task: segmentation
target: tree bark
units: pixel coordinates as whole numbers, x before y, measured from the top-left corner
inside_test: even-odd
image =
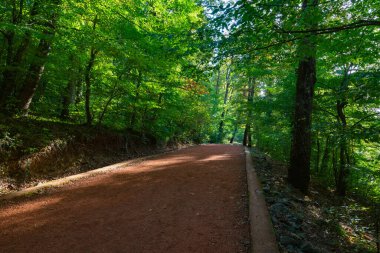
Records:
[[[98,52],[94,47],[91,47],[90,52],[90,57],[87,65],[85,69],[84,80],[85,78],[85,105],[86,119],[86,123],[89,127],[91,124],[92,126],[93,116],[91,112],[91,103],[90,105],[91,99],[91,72],[93,67],[95,63],[96,56]],[[98,20],[97,16],[96,16],[93,22],[93,31],[97,30],[96,29],[97,24]]]
[[[231,138],[230,139],[230,144],[232,144],[233,143],[236,136],[236,135],[238,128],[238,121],[236,121],[234,126],[234,130]]]
[[[339,169],[337,175],[336,182],[337,182],[336,186],[336,190],[339,196],[346,196],[347,184],[347,179],[349,171],[348,169],[349,163],[349,161],[347,149],[347,143],[345,135],[347,123],[346,121],[346,117],[344,113],[344,108],[346,104],[346,103],[339,100],[337,102],[337,107],[338,117],[341,124],[341,129],[339,143],[339,149],[340,153],[339,160]]]
[[[244,133],[243,140],[243,144],[244,146],[248,146],[249,139],[248,137],[250,134],[251,125],[248,123],[246,123]]]
[[[321,146],[320,141],[317,133],[316,139],[317,153],[316,151],[315,158],[315,162],[314,167],[315,165],[314,169],[316,173],[318,173],[320,168],[320,162],[321,150]]]
[[[30,66],[25,80],[18,97],[19,104],[19,108],[24,116],[28,114],[31,103],[43,74],[46,62],[51,49],[51,43],[54,37],[56,28],[56,24],[58,17],[58,8],[60,4],[60,0],[54,0],[53,3],[57,9],[56,9],[46,18],[50,19],[44,23],[45,29],[43,32],[45,38],[41,39],[35,53],[35,59]],[[36,16],[36,5],[33,8]],[[24,49],[19,50],[24,52]]]
[[[108,108],[108,107],[112,101],[115,97],[117,92],[117,84],[115,84],[112,89],[111,93],[105,104],[103,109],[99,117],[98,123],[96,123],[100,126],[101,125]]]
[[[321,173],[325,173],[327,171],[329,159],[330,159],[330,149],[329,145],[330,145],[329,137],[326,137],[324,150],[322,158],[321,165],[319,171]]]
[[[223,141],[224,131],[224,122],[227,111],[226,107],[227,105],[230,88],[231,81],[230,79],[231,73],[231,69],[232,63],[227,67],[226,80],[225,93],[224,97],[223,106],[223,110],[221,115],[221,119],[219,125],[218,131],[218,135],[217,142],[220,143]]]
[[[50,46],[50,42],[44,39],[41,39],[36,53],[36,59],[29,68],[24,84],[20,92],[19,98],[20,104],[19,108],[20,108],[23,116],[27,115],[33,98],[36,90],[40,81],[45,67],[45,63],[49,54],[51,48]]]
[[[137,111],[137,107],[136,105],[139,100],[140,96],[140,92],[139,90],[142,83],[142,72],[140,69],[138,72],[138,77],[136,83],[136,95],[133,100],[133,106],[131,115],[130,120],[130,126],[133,130],[133,128],[136,123]]]
[[[6,44],[6,55],[5,68],[2,74],[3,78],[2,83],[0,83],[1,92],[0,95],[0,109],[5,112],[7,106],[7,102],[10,97],[14,91],[15,87],[8,81],[11,77],[8,72],[12,70],[13,57],[15,44],[15,35],[16,35],[14,31],[7,31],[3,33]],[[21,20],[23,5],[23,1],[20,2],[20,9],[18,13],[17,9],[17,5],[15,0],[12,4],[12,8],[11,23],[16,26]]]
[[[91,48],[90,53],[90,57],[87,66],[85,70],[85,86],[86,84],[85,93],[85,104],[86,120],[86,124],[90,126],[91,124],[92,126],[93,117],[91,111],[91,103],[90,105],[91,99],[91,72],[94,65],[97,52],[95,48]]]
[[[1,86],[0,101],[0,109],[5,112],[7,109],[7,104],[9,99],[13,93],[15,89],[11,82],[12,76],[10,75],[11,71],[10,71],[12,64],[13,59],[14,43],[14,39],[15,33],[13,32],[9,32],[5,34],[5,39],[7,43],[6,56],[6,66],[4,71],[3,72],[3,78]]]
[[[243,140],[243,145],[246,146],[251,147],[252,145],[252,135],[251,130],[252,110],[252,106],[254,94],[255,87],[254,86],[254,78],[250,77],[248,81],[248,85],[247,104],[247,115],[245,128]]]
[[[62,109],[60,114],[60,118],[63,120],[67,120],[70,116],[70,105],[74,103],[75,99],[76,87],[76,82],[74,79],[70,79],[67,84],[67,86],[62,97]]]
[[[292,140],[289,169],[288,170],[288,179],[291,184],[305,193],[308,191],[310,180],[311,139],[312,108],[314,88],[316,81],[316,45],[313,40],[315,36],[305,37],[301,42],[299,49],[300,60],[297,71],[296,94],[292,134]],[[316,11],[318,0],[313,0],[311,4],[309,4],[309,0],[303,0],[303,15],[308,15],[312,14]],[[307,26],[311,27],[315,27],[316,23],[312,22]]]
[[[339,148],[340,152],[339,161],[339,169],[337,174],[336,183],[336,191],[338,195],[342,196],[346,196],[347,186],[347,181],[349,173],[350,160],[349,157],[348,146],[346,137],[347,127],[347,120],[345,114],[344,109],[347,105],[346,93],[348,89],[349,79],[349,73],[351,65],[344,69],[344,75],[342,83],[339,89],[339,95],[340,99],[338,99],[336,104],[337,116],[338,123],[340,124],[340,129]]]
[[[215,86],[215,93],[218,98],[220,86],[220,79],[221,69],[219,66],[218,71],[217,78]]]
[[[4,82],[15,90],[17,86],[17,78],[19,75],[23,67],[22,64],[25,55],[28,50],[31,40],[31,36],[30,32],[27,32],[24,37],[17,50],[9,66],[4,70],[3,74]]]
[[[2,74],[3,76],[2,93],[0,96],[0,107],[7,107],[9,100],[16,92],[17,87],[19,86],[20,76],[22,76],[21,71],[26,66],[22,66],[25,56],[29,48],[31,41],[31,32],[27,31],[24,36],[17,49],[14,53],[14,32],[7,33],[10,35],[8,42],[7,58],[6,67]],[[29,26],[36,22],[35,17],[38,13],[39,1],[35,1],[30,11],[30,15]],[[18,14],[13,13],[13,23],[18,24],[21,20],[23,15],[23,11],[24,1],[21,0],[19,3],[19,7]],[[13,113],[14,108],[7,108],[10,109],[9,113]],[[14,5],[14,11],[16,10]]]
[[[375,220],[375,233],[376,243],[377,253],[380,253],[380,204],[376,204],[374,208],[375,208],[375,216],[374,214]]]

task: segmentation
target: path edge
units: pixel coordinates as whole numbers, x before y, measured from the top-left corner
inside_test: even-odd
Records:
[[[64,186],[64,185],[75,182],[80,180],[99,175],[104,174],[142,162],[159,156],[174,152],[191,147],[195,146],[197,145],[186,145],[188,146],[181,147],[171,150],[166,151],[156,154],[144,156],[136,158],[113,164],[107,166],[77,174],[57,179],[40,184],[36,186],[31,187],[18,191],[16,191],[0,195],[0,202],[8,201],[23,197],[31,196],[43,193],[47,190]]]
[[[275,235],[274,230],[266,204],[262,190],[262,188],[253,165],[252,157],[249,148],[245,147],[246,161],[246,167],[248,190],[249,215],[250,227],[251,246],[250,251],[252,253],[279,253],[278,244]]]

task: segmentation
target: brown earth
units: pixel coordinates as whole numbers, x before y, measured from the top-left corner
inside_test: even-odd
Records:
[[[0,208],[0,252],[166,252],[216,252],[221,253],[248,252],[249,236],[244,150],[241,146],[219,145],[206,145],[193,147],[147,160],[139,164],[123,168],[110,173],[86,179],[52,191],[44,195],[2,204]]]

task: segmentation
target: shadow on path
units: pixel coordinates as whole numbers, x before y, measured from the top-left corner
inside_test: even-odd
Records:
[[[63,187],[47,195],[3,206],[0,210],[0,252],[155,252],[247,252],[247,242],[249,242],[249,230],[247,220],[246,186],[244,150],[241,146],[219,145],[203,145],[189,148],[145,161],[140,164],[127,167],[111,173],[90,178]]]

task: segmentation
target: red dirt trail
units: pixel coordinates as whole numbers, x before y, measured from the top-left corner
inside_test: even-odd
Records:
[[[246,187],[245,158],[243,147],[227,145],[203,145],[184,149],[173,153],[152,158],[135,165],[130,166],[105,174],[81,180],[54,190],[46,194],[28,199],[2,204],[0,208],[0,252],[71,252],[129,252],[133,253],[148,252],[194,252],[231,253],[248,251],[249,233]]]

